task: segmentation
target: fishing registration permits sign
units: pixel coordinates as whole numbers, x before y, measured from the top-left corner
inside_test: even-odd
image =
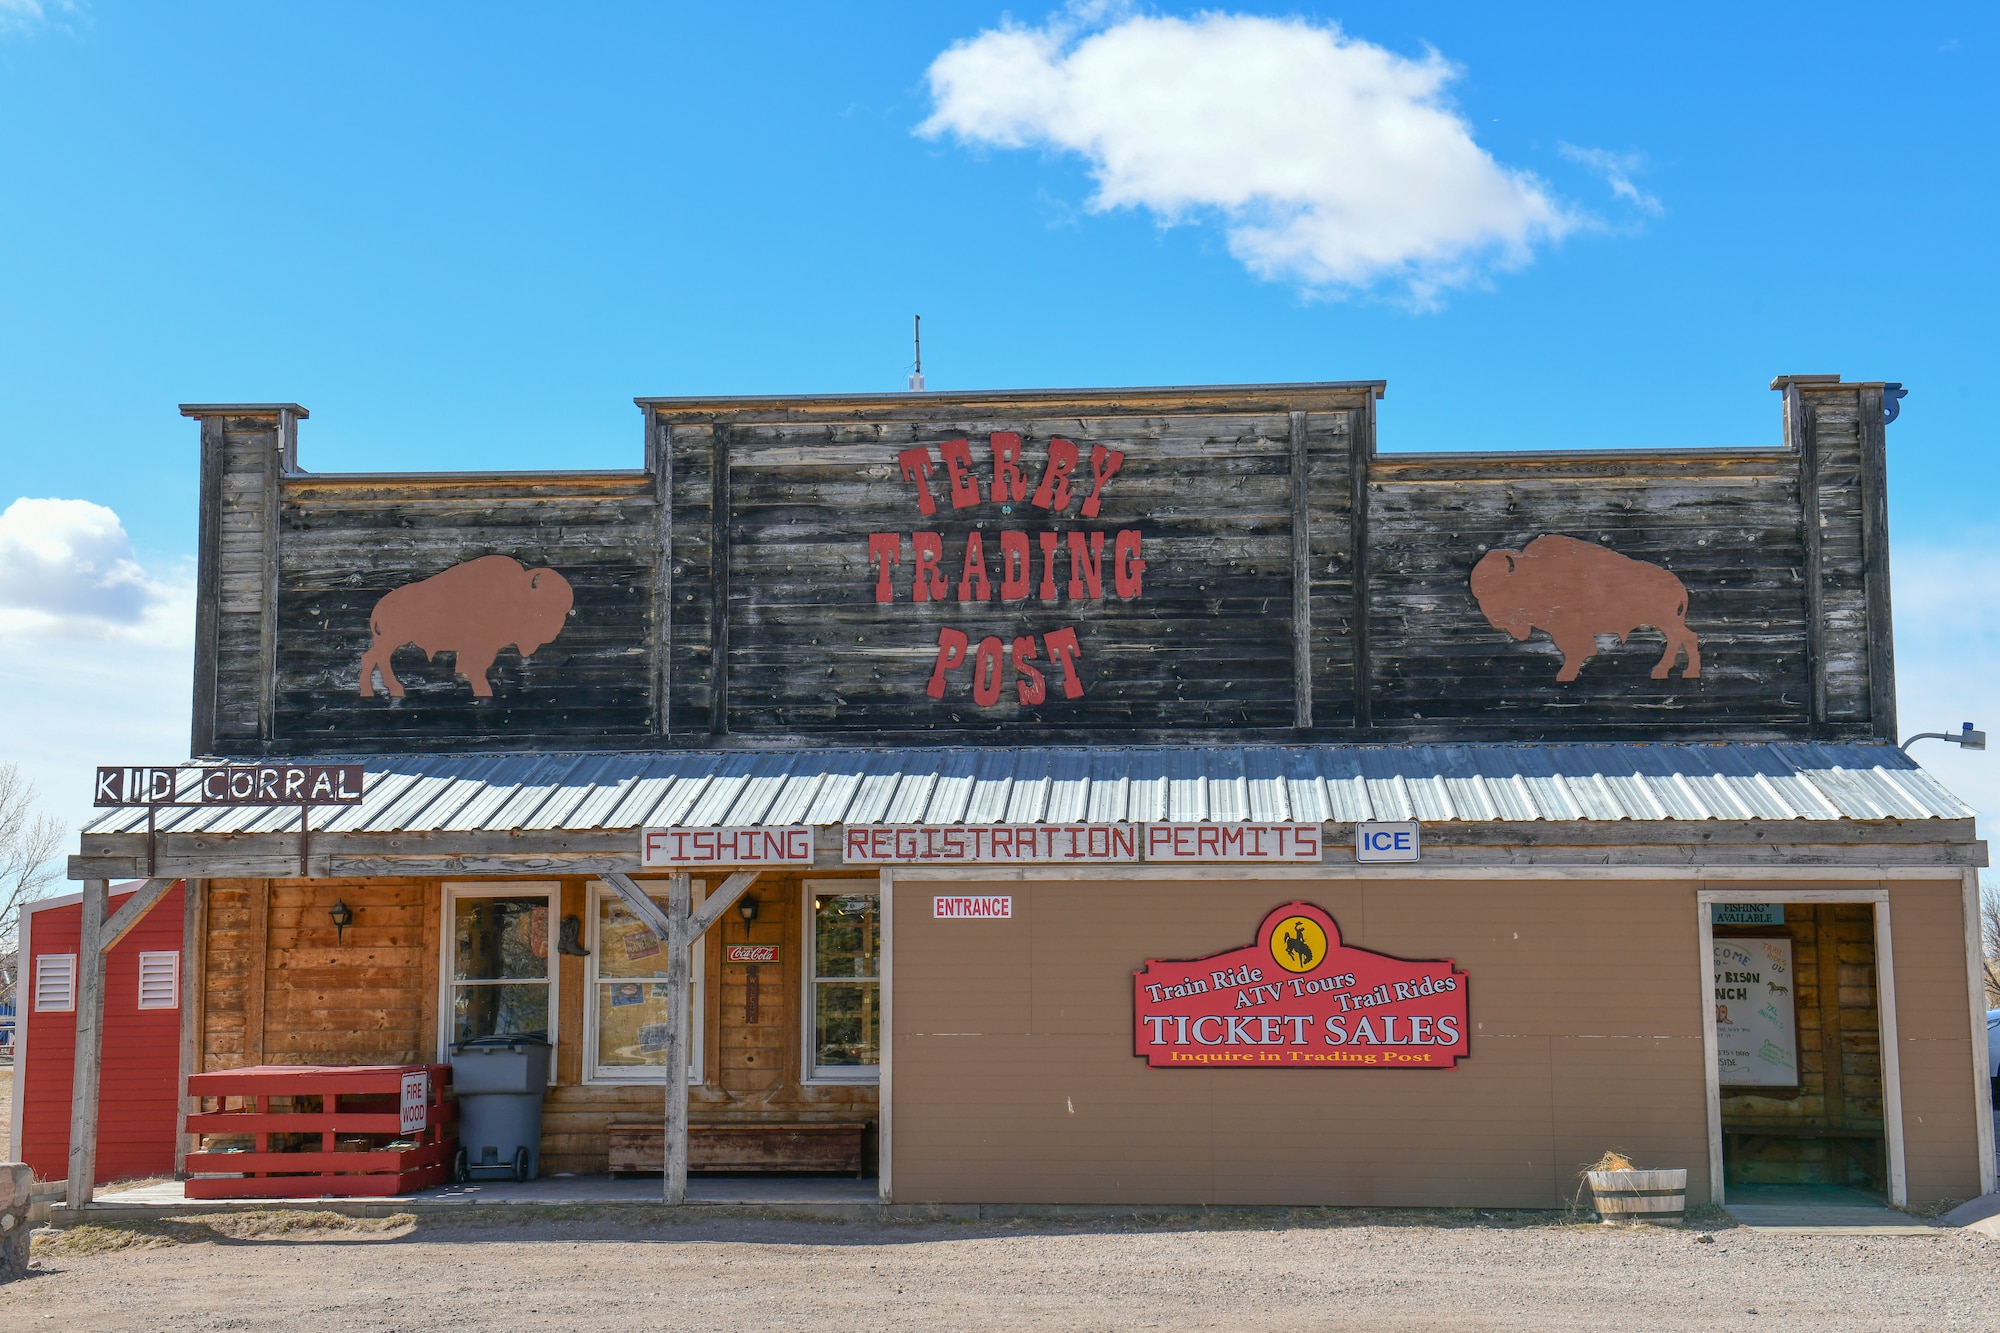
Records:
[[[1315,905],[1292,901],[1267,914],[1252,945],[1194,960],[1151,960],[1135,975],[1135,1054],[1156,1068],[1451,1068],[1469,1053],[1467,975],[1450,960],[1407,960],[1344,945],[1333,917]]]

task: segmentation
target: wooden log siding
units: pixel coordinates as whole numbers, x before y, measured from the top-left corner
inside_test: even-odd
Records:
[[[1664,452],[1384,455],[1375,450],[1374,384],[1053,394],[714,401],[647,400],[645,472],[321,477],[287,470],[287,413],[187,408],[204,419],[204,570],[195,749],[220,754],[839,743],[1071,743],[1221,740],[1718,739],[1894,739],[1880,387],[1795,376],[1785,388],[1787,448]],[[1688,625],[1702,640],[1701,678],[1650,678],[1663,638],[1651,628],[1601,647],[1574,682],[1556,682],[1560,656],[1543,631],[1518,644],[1488,623],[1468,587],[1478,557],[1550,534],[1573,536],[1672,571],[1689,589]],[[505,648],[491,673],[495,697],[476,700],[447,652],[428,664],[413,646],[394,654],[408,698],[358,697],[372,606],[390,590],[494,553],[559,570],[576,592],[564,631],[527,661]],[[1089,494],[1092,445],[1124,452],[1095,517],[991,500],[991,434],[1018,431],[1031,493],[1055,435],[1078,444],[1074,491]],[[1121,529],[1142,533],[1143,593],[1069,596],[1068,533],[1102,533],[1110,566]],[[1000,600],[1000,532],[1029,533],[1033,588],[1024,600]],[[999,701],[982,708],[970,696],[977,644],[991,636],[1007,650]],[[915,532],[940,535],[945,598],[914,602]],[[983,498],[954,509],[940,445],[965,437]],[[922,516],[896,455],[918,445],[931,449],[936,513]],[[1048,698],[1019,702],[1011,643],[1032,635]],[[960,601],[957,589],[970,536],[980,535],[992,599]],[[1046,635],[1075,631],[1084,697],[1068,698]],[[892,603],[877,602],[869,536],[897,535]],[[925,693],[947,627],[968,640],[941,700]],[[1053,600],[1043,601],[1041,533],[1060,533]]]

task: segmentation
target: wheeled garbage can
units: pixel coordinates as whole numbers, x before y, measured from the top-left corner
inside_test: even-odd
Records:
[[[451,1049],[452,1085],[457,1097],[459,1146],[452,1172],[456,1180],[509,1178],[523,1182],[538,1176],[543,1098],[548,1082],[552,1047],[545,1039],[522,1036],[490,1036],[453,1044]]]

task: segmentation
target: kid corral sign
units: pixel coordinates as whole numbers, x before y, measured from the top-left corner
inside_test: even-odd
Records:
[[[1291,901],[1265,916],[1253,945],[1194,960],[1151,960],[1135,975],[1135,1053],[1155,1068],[1450,1068],[1469,1053],[1467,977],[1451,960],[1406,960],[1342,944],[1336,922],[1323,908]]]

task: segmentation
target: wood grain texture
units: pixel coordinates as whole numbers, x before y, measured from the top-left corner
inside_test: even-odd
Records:
[[[283,415],[205,418],[199,727],[220,753],[838,744],[1159,742],[1240,739],[1891,739],[1895,727],[1880,385],[1785,381],[1786,449],[1380,455],[1372,385],[647,402],[644,472],[328,477],[293,472],[296,423]],[[1688,590],[1687,624],[1703,642],[1700,678],[1649,676],[1662,637],[1650,627],[1600,647],[1576,681],[1557,682],[1558,653],[1543,631],[1517,643],[1485,620],[1467,585],[1479,557],[1554,533],[1667,568]],[[475,699],[452,654],[396,650],[405,700],[358,696],[372,606],[391,590],[487,554],[557,569],[576,591],[562,634],[527,660],[505,648],[491,673],[494,698]],[[1038,490],[1053,438],[1076,443],[1075,495],[1059,513],[991,492],[995,433],[1018,433],[1026,490]],[[1138,597],[1072,579],[1069,536],[1104,540],[1107,565],[1122,530],[1141,532],[1146,568]],[[912,599],[917,532],[938,534],[944,598]],[[1030,539],[1029,595],[1000,597],[1002,533]],[[1050,690],[1038,703],[1020,699],[1010,648],[1029,637]],[[1124,455],[1094,517],[1081,515],[1093,447]],[[944,445],[963,438],[980,502],[955,508]],[[897,456],[926,448],[936,512],[922,516]],[[979,643],[1001,645],[999,696],[982,705],[971,693]],[[946,630],[967,636],[967,660],[947,673],[942,698],[926,693]],[[1046,635],[1073,629],[1082,697],[1069,697]],[[877,601],[870,535],[895,535],[891,602]],[[957,594],[974,537],[987,583]]]

